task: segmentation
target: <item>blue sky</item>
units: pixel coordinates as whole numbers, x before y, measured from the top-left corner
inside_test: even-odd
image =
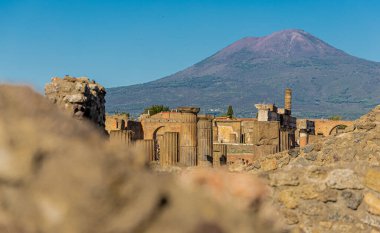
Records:
[[[380,1],[376,0],[325,0],[264,0],[260,1],[248,0],[213,0],[186,1],[176,0],[149,1],[145,0],[129,1],[107,0],[102,1],[94,0],[83,1],[77,0],[22,0],[6,1],[0,0],[0,82],[25,83],[33,85],[39,91],[43,90],[44,83],[48,82],[52,76],[61,76],[68,74],[75,76],[87,76],[108,87],[142,83],[157,79],[181,70],[205,58],[242,37],[267,35],[274,31],[293,28],[302,29],[318,37],[332,45],[353,55],[370,60],[380,61]]]

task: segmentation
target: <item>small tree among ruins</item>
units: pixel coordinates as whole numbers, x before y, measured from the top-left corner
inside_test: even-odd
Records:
[[[234,112],[232,106],[233,105],[229,105],[227,111],[226,116],[230,118],[233,118]]]
[[[147,114],[153,115],[158,113],[166,111],[170,111],[169,107],[168,106],[160,105],[153,105],[149,107],[144,110],[144,113]]]

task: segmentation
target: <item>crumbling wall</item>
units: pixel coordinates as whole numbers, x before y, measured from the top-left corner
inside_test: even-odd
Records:
[[[69,76],[65,76],[64,78],[55,77],[50,80],[52,81],[45,86],[45,94],[49,101],[59,106],[77,119],[88,119],[94,123],[99,127],[103,129],[105,128],[105,96],[106,92],[104,87],[98,84],[94,81],[84,77],[77,78]]]
[[[300,149],[296,149],[262,157],[248,164],[234,164],[229,168],[234,171],[248,171],[256,174],[265,179],[271,188],[273,202],[290,228],[299,229],[295,232],[364,232],[371,233],[380,231],[380,105],[355,122],[353,126],[348,126],[342,134],[335,136],[329,136],[321,139]]]
[[[315,134],[318,135],[329,136],[333,128],[334,128],[339,125],[346,126],[351,126],[355,123],[352,121],[336,120],[318,119],[314,119],[311,121],[314,121],[315,125]]]
[[[113,115],[106,115],[105,125],[105,129],[109,132],[113,130],[125,130],[127,126],[127,123],[129,119],[129,116],[126,114],[117,114]]]
[[[241,132],[241,121],[237,120],[229,119],[231,120],[225,120],[215,119],[214,122],[214,126],[212,127],[216,128],[217,134],[217,141],[215,142],[222,143],[238,143],[240,142]]]

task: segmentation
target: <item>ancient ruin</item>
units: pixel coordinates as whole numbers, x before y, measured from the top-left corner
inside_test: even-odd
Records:
[[[45,94],[49,101],[56,104],[78,120],[87,119],[93,122],[93,123],[104,131],[105,125],[105,96],[106,92],[104,87],[86,77],[81,77],[77,78],[66,75],[64,78],[54,77],[51,79],[51,83],[48,83],[45,87]]]
[[[77,92],[80,86],[87,90],[90,81],[66,77],[62,79],[55,78],[46,88],[48,99],[66,111],[59,111],[45,99],[28,89],[17,89],[0,87],[0,105],[4,113],[0,117],[0,179],[4,181],[0,185],[0,229],[13,232],[81,232],[139,232],[140,226],[146,226],[149,232],[190,232],[211,232],[215,229],[224,229],[218,232],[357,232],[374,233],[380,229],[380,143],[379,139],[380,105],[356,121],[313,119],[298,119],[291,115],[291,90],[285,90],[284,109],[272,104],[255,104],[258,111],[257,118],[217,117],[199,114],[199,107],[181,107],[152,115],[144,114],[137,120],[130,119],[127,114],[107,115],[104,125],[109,133],[109,143],[88,125],[70,118],[68,114],[80,119],[88,118],[100,126],[103,101],[97,98],[104,97],[105,90]],[[176,173],[169,177],[158,177],[145,169],[157,172]],[[31,122],[44,121],[44,131]],[[183,211],[192,221],[177,215]],[[100,227],[96,223],[100,217],[105,219]],[[90,212],[95,203],[102,208]],[[52,219],[49,210],[59,214]],[[81,94],[81,101],[71,100]],[[204,225],[205,218],[211,225]],[[75,193],[66,191],[75,188]],[[262,184],[254,177],[260,177]],[[167,225],[174,219],[175,223]],[[19,96],[13,93],[24,93]],[[271,220],[275,219],[278,226]]]
[[[58,78],[53,78],[51,83],[46,86],[46,95],[51,102],[58,104],[79,119],[86,117],[95,122],[100,126],[105,126],[112,142],[120,142],[130,147],[138,145],[146,151],[148,161],[157,161],[163,166],[206,166],[231,165],[237,161],[250,165],[260,157],[292,149],[298,147],[304,147],[308,144],[316,141],[320,138],[341,133],[347,127],[353,125],[350,121],[315,119],[298,119],[291,115],[292,111],[292,90],[286,88],[284,98],[284,108],[280,108],[273,104],[256,104],[257,112],[257,118],[242,118],[216,117],[208,115],[198,115],[199,108],[193,107],[179,107],[170,111],[152,115],[148,114],[141,115],[138,120],[133,120],[126,114],[107,115],[104,123],[104,98],[105,92],[104,88],[86,78],[75,78],[67,76],[62,79]]]
[[[127,145],[140,144],[144,141],[154,146],[148,146],[154,150],[149,152],[151,161],[157,161],[163,166],[210,166],[231,165],[238,161],[247,164],[251,164],[260,157],[304,146],[326,136],[340,133],[345,127],[353,125],[351,121],[338,121],[318,119],[298,119],[292,115],[292,89],[285,89],[284,108],[280,108],[273,104],[256,104],[257,112],[257,118],[216,117],[208,115],[198,115],[199,108],[193,107],[179,107],[170,111],[152,115],[146,114],[141,115],[138,120],[130,120],[126,114],[107,115],[106,127],[111,136],[111,141],[120,140]]]

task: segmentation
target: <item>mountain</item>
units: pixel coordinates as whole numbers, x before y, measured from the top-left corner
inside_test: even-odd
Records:
[[[271,103],[275,102],[279,106],[283,106],[283,94],[286,87],[293,88],[293,114],[299,117],[328,117],[334,115],[340,115],[348,119],[356,118],[380,103],[380,63],[357,58],[331,46],[325,42],[302,30],[285,30],[262,37],[248,37],[241,39],[200,62],[184,70],[169,76],[150,82],[142,84],[108,89],[107,98],[107,112],[123,111],[135,114],[141,113],[145,107],[154,104],[163,104],[172,107],[183,105],[193,105],[201,107],[203,112],[219,114],[225,112],[228,105],[232,105],[237,116],[251,117],[255,115],[254,104],[264,102]]]

